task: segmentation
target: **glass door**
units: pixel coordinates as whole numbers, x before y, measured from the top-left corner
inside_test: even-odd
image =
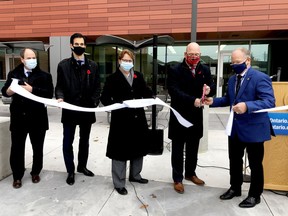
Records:
[[[231,55],[232,51],[221,51],[218,60],[218,67],[217,71],[219,72],[217,75],[217,84],[216,95],[217,97],[221,97],[225,94],[227,87],[228,83],[228,79],[229,79],[231,75],[233,75],[232,69],[230,65],[231,63]]]
[[[6,74],[4,78],[6,81],[7,76],[9,72],[10,71],[14,69],[15,67],[21,63],[21,60],[19,55],[10,54],[6,54],[5,57],[5,70]]]

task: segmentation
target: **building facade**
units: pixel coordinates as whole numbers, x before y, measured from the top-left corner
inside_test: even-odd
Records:
[[[205,64],[209,65],[217,83],[217,96],[224,94],[227,81],[231,72],[229,65],[231,52],[235,47],[244,46],[252,51],[252,66],[271,76],[278,74],[278,80],[288,81],[288,62],[283,52],[288,46],[288,0],[168,0],[55,0],[5,0],[1,2],[0,14],[0,41],[42,41],[46,46],[46,51],[39,51],[39,63],[41,68],[51,73],[55,84],[57,66],[58,62],[65,58],[70,57],[69,38],[74,32],[79,32],[87,36],[89,44],[87,50],[90,58],[98,62],[101,70],[101,76],[103,83],[107,75],[113,72],[117,66],[117,51],[125,47],[119,45],[109,44],[98,46],[95,42],[99,36],[109,34],[118,36],[133,41],[138,41],[150,38],[154,35],[170,35],[174,40],[173,45],[158,46],[158,94],[166,93],[166,73],[168,67],[182,60],[186,45],[191,41],[192,35],[196,35],[197,42],[201,45],[201,59]],[[0,45],[0,81],[4,82],[8,73],[19,61],[19,47],[11,49]],[[137,57],[135,67],[144,73],[147,82],[151,84],[152,70],[152,45],[135,51]]]

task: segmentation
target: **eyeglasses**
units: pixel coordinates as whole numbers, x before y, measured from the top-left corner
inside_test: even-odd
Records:
[[[189,57],[195,57],[193,56],[198,57],[200,56],[200,53],[187,53],[185,54]]]
[[[242,61],[237,61],[233,62],[232,61],[230,65],[234,65],[241,64],[245,62],[246,62],[247,58],[246,59]]]
[[[132,63],[133,61],[134,60],[121,59],[121,61],[126,62]]]

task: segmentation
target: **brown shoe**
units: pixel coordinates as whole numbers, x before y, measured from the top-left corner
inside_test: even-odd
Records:
[[[13,181],[13,186],[16,190],[17,189],[22,187],[22,183],[21,180],[17,180]]]
[[[40,176],[38,175],[32,175],[32,181],[33,183],[37,183],[40,182]]]
[[[174,182],[174,190],[179,193],[182,194],[184,193],[184,187],[182,183],[180,182]]]
[[[201,186],[202,186],[206,183],[204,181],[200,179],[196,176],[191,176],[193,177],[185,177],[185,179],[191,181],[195,184]]]

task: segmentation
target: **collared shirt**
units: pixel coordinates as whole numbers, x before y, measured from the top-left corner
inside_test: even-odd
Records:
[[[197,65],[196,63],[195,67],[188,64],[186,60],[185,61],[191,72],[193,77],[195,77],[196,69]]]
[[[240,75],[242,76],[241,79],[241,84],[239,85],[242,85],[244,78],[247,72],[250,67],[250,66],[246,68]],[[235,78],[237,83],[237,76]]]
[[[80,66],[84,64],[85,62],[84,58],[82,59],[75,59],[78,64],[79,66],[80,64]]]
[[[32,70],[27,70],[24,66],[24,73],[26,77],[30,77],[28,76],[32,74],[28,74],[28,72],[32,73]]]

